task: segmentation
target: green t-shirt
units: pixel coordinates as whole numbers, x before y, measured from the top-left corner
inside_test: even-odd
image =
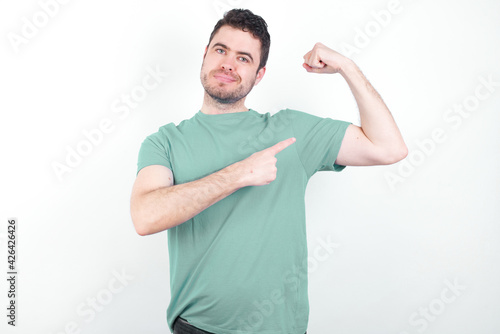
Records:
[[[316,171],[341,171],[346,167],[335,164],[342,140],[349,123],[289,109],[282,110],[273,115],[250,111],[212,115],[199,111],[191,118],[180,122],[177,126],[173,123],[160,127],[159,131],[147,137],[140,148],[137,172],[149,165],[163,165],[172,170],[175,185],[200,179],[288,138],[295,137],[297,141],[276,155],[277,177],[268,185],[243,187],[181,224],[168,230],[168,247],[170,263],[170,281],[171,299],[167,311],[167,322],[172,333],[174,319],[179,315],[198,328],[220,334],[252,333],[279,334],[287,333],[302,334],[307,330],[309,314],[307,268],[308,257],[305,218],[305,190],[309,179]]]

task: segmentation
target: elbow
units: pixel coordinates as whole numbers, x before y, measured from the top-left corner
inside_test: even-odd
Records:
[[[148,205],[144,205],[144,203],[137,199],[133,198],[130,205],[130,213],[133,225],[137,234],[141,236],[146,236],[170,229],[178,224],[172,215],[165,213],[161,215],[155,212],[154,206]]]
[[[135,228],[137,234],[141,236],[146,236],[150,234],[152,234],[142,225],[140,225],[134,224]]]
[[[137,234],[141,236],[146,236],[154,233],[151,229],[151,225],[145,217],[139,211],[131,209],[131,213],[132,223]]]
[[[145,236],[151,234],[150,230],[149,232],[148,224],[147,224],[133,215],[132,216],[132,220],[136,233],[141,236]]]
[[[408,156],[409,152],[409,151],[406,145],[404,143],[403,146],[401,149],[401,156],[399,160],[398,161],[405,159]]]
[[[164,221],[166,220],[158,221],[154,220],[149,217],[140,214],[132,211],[131,214],[132,220],[136,233],[140,236],[145,236],[150,235],[166,230],[170,229],[172,226],[170,221]]]
[[[135,198],[132,198],[130,204],[130,214],[135,231],[138,235],[142,236],[146,236],[155,233],[152,228],[153,225],[151,221],[151,217],[148,214],[148,210],[144,208],[143,204]]]
[[[408,150],[407,146],[403,143],[401,147],[394,151],[393,156],[393,162],[391,163],[396,163],[404,159],[408,156]]]
[[[160,230],[154,228],[155,225],[148,221],[144,221],[136,222],[138,221],[133,221],[135,230],[138,235],[141,236],[145,236],[154,234],[158,232],[160,232]]]
[[[146,229],[146,225],[144,224],[139,211],[135,202],[131,200],[130,210],[130,214],[133,225],[136,232],[138,234],[141,236],[144,236],[148,234]]]
[[[406,158],[408,154],[408,150],[407,146],[403,143],[402,145],[396,148],[394,148],[388,151],[385,155],[382,162],[383,165],[388,165],[396,163]]]

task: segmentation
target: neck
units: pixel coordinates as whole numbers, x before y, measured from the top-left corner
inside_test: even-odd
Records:
[[[249,109],[244,105],[246,97],[234,103],[230,104],[226,104],[220,103],[212,98],[205,92],[204,98],[203,105],[200,111],[206,114],[221,114],[239,112],[248,111]]]

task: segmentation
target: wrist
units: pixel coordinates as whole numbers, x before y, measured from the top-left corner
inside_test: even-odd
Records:
[[[346,57],[345,57],[341,63],[339,71],[340,74],[345,78],[351,73],[352,73],[356,70],[357,66],[352,60]]]
[[[243,176],[243,173],[241,167],[241,162],[236,162],[222,169],[221,171],[231,184],[235,186],[237,190],[238,189],[246,186]]]

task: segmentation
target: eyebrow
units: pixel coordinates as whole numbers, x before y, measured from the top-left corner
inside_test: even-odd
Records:
[[[212,48],[212,49],[218,46],[228,50],[232,50],[230,48],[225,45],[221,43],[215,43]],[[238,54],[240,54],[248,56],[252,61],[253,62],[254,60],[251,54],[247,52],[241,51],[237,51]]]

